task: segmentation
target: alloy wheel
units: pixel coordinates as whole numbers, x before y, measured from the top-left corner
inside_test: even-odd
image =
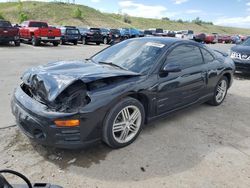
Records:
[[[138,107],[132,105],[124,108],[119,112],[114,121],[112,129],[113,137],[118,143],[126,143],[132,140],[136,135],[140,129],[141,124],[142,120],[142,115]]]
[[[227,81],[225,80],[220,80],[222,81],[218,84],[216,94],[216,101],[217,103],[221,103],[224,99],[227,92]]]

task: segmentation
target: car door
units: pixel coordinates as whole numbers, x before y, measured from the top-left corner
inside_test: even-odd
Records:
[[[159,79],[157,103],[157,111],[158,115],[162,113],[186,106],[195,102],[204,95],[206,84],[207,70],[199,47],[192,44],[177,45],[167,56],[166,61],[164,64],[169,66],[176,65],[180,67],[180,70],[177,72],[171,72],[161,75],[159,72]]]

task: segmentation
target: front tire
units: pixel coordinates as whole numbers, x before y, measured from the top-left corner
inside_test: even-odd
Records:
[[[58,46],[59,44],[59,42],[53,42],[53,46]]]
[[[20,41],[14,41],[15,46],[20,46]]]
[[[144,108],[142,104],[137,100],[133,98],[127,97],[122,100],[111,109],[108,113],[104,121],[103,132],[103,140],[106,144],[112,148],[116,148],[115,149],[124,147],[134,142],[140,133],[144,124],[145,114]]]
[[[227,94],[228,89],[229,87],[229,83],[227,77],[223,76],[219,81],[216,86],[215,89],[213,98],[209,101],[208,100],[208,104],[215,106],[218,106],[223,103],[224,100]]]
[[[100,45],[100,42],[96,42],[96,45]]]

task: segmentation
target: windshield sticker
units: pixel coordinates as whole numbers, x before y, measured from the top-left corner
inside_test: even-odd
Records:
[[[160,48],[162,48],[166,45],[159,43],[152,42],[148,42],[147,41],[146,46],[150,46]]]

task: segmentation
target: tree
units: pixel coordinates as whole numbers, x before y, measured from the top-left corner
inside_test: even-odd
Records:
[[[127,23],[131,24],[132,22],[128,14],[124,14],[123,19],[124,22]]]
[[[82,12],[78,6],[74,11],[73,13],[73,17],[76,18],[80,19],[81,17],[82,19]]]
[[[199,17],[195,17],[197,18],[192,21],[192,22],[198,25],[201,25],[203,23],[201,19]]]
[[[167,17],[162,17],[162,20],[168,21],[171,20]]]

